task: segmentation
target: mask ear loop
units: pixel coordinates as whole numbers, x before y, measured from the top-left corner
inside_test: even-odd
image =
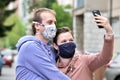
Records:
[[[39,24],[41,26],[45,27],[45,25],[41,23],[34,21],[31,23],[35,24]]]
[[[34,24],[38,24],[43,27],[45,27],[45,25],[38,22],[33,21],[32,23]],[[40,35],[42,33],[39,32],[35,33]]]
[[[46,26],[43,24],[39,24],[44,27]]]

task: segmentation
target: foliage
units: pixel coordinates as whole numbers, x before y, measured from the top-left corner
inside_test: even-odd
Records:
[[[21,36],[25,35],[25,27],[22,23],[18,16],[14,14],[13,14],[9,17],[8,18],[5,23],[6,25],[13,24],[11,23],[15,22],[15,24],[12,30],[11,31],[6,33],[7,35],[7,36],[3,38],[3,39],[4,45],[3,43],[4,47],[5,47],[9,48],[7,47],[15,48],[15,46],[18,40]]]
[[[72,8],[70,4],[67,5],[63,8],[67,9],[71,9]]]
[[[44,0],[46,3],[45,7],[50,8],[51,8],[53,3],[57,1],[55,0]]]
[[[30,12],[34,10],[32,9],[41,8],[39,7],[44,7],[46,3],[45,2],[44,0],[31,0],[28,2],[32,3],[32,4],[29,9]]]
[[[30,6],[30,12],[34,9],[42,7],[51,8],[52,3],[57,1],[55,0],[32,0],[29,2],[33,4]]]
[[[56,11],[56,15],[57,23],[57,28],[64,26],[67,26],[71,28],[72,30],[72,17],[70,13],[69,12],[65,12],[63,7],[57,4],[58,3],[53,3],[52,8],[52,9]]]
[[[32,9],[36,8],[45,7],[50,8],[56,11],[57,27],[58,28],[64,26],[69,26],[72,30],[72,17],[70,13],[69,12],[65,12],[64,7],[68,9],[72,8],[71,7],[70,5],[62,6],[58,5],[56,2],[56,0],[34,0],[34,2],[30,9],[32,10]]]
[[[4,37],[6,34],[5,35],[6,31],[9,31],[13,28],[11,27],[15,24],[7,25],[7,26],[3,24],[6,19],[9,15],[15,11],[16,10],[11,10],[11,11],[6,9],[6,8],[11,1],[16,1],[14,0],[0,0],[0,37]]]

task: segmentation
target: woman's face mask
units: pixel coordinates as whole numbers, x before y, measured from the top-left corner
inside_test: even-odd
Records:
[[[74,56],[75,52],[76,44],[73,42],[68,42],[70,43],[65,43],[61,45],[58,45],[59,51],[59,56],[63,57],[64,58],[72,58]]]

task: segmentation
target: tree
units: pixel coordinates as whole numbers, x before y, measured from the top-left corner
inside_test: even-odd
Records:
[[[55,0],[43,0],[46,2],[45,7],[50,8],[53,6],[51,5],[57,1]]]
[[[71,28],[72,30],[72,16],[69,12],[65,12],[63,7],[57,4],[58,3],[53,3],[52,8],[52,9],[56,11],[56,15],[57,23],[57,28],[64,26],[67,26]]]
[[[41,8],[39,7],[44,7],[46,3],[45,2],[44,0],[30,0],[29,3],[31,4],[29,10],[30,12],[34,10],[32,9]]]
[[[9,16],[5,22],[6,25],[15,23],[15,25],[13,27],[11,31],[6,33],[8,35],[4,37],[3,36],[2,43],[4,44],[0,44],[4,47],[7,48],[12,48],[13,49],[17,47],[15,47],[17,42],[20,37],[25,35],[25,27],[22,23],[18,16],[15,14],[13,14]]]
[[[57,4],[56,0],[32,0],[32,4],[33,3],[31,7],[30,6],[30,10],[34,9],[35,8],[45,7],[50,8],[56,11],[57,27],[58,28],[64,26],[69,26],[72,30],[72,15],[68,12],[67,12],[63,9],[67,8],[67,9],[72,7],[69,5],[65,6],[61,6]],[[31,21],[31,20],[30,19],[30,21]]]
[[[30,10],[30,12],[34,9],[42,7],[51,8],[52,3],[56,2],[56,0],[30,0],[29,3],[31,3]]]
[[[0,0],[0,37],[2,37],[6,36],[6,31],[9,31],[13,28],[11,27],[15,24],[9,25],[5,26],[7,25],[4,25],[4,22],[9,15],[15,11],[15,9],[13,10],[8,10],[6,9],[8,5],[11,1],[16,1],[14,0]]]

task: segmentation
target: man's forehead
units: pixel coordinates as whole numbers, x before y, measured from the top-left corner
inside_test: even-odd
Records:
[[[41,13],[41,16],[42,20],[52,20],[56,21],[55,15],[52,15],[54,14],[47,12],[48,13],[43,12],[45,13]]]
[[[56,17],[55,16],[53,13],[49,12],[43,12],[40,14],[42,18],[43,15],[45,17],[52,16]]]

